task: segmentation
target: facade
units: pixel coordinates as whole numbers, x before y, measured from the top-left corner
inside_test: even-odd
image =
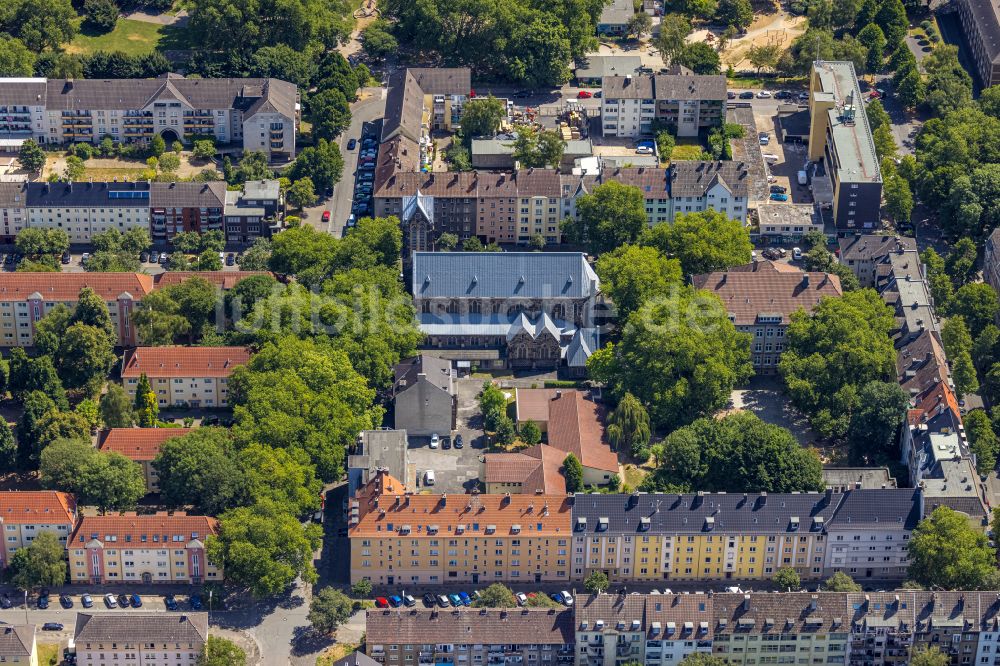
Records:
[[[857,489],[844,493],[836,514],[827,529],[828,539],[826,569],[828,575],[841,571],[856,579],[900,580],[906,578],[908,567],[908,546],[910,535],[922,516],[923,503],[920,491],[916,489]]]
[[[789,265],[767,261],[755,261],[750,264],[734,267],[728,270],[693,276],[692,283],[696,288],[709,291],[720,297],[738,331],[752,335],[751,349],[754,367],[758,374],[775,374],[785,343],[785,334],[793,313],[801,309],[810,311],[825,297],[839,298],[842,294],[839,276],[818,272],[804,272]]]
[[[208,636],[208,613],[163,614],[133,613],[126,615],[80,612],[76,617],[74,640],[78,666],[95,666],[112,663],[124,666],[139,666],[147,664],[170,664],[174,666],[196,666]]]
[[[147,142],[158,134],[169,144],[176,140],[188,142],[192,135],[211,135],[218,143],[242,145],[245,150],[264,152],[271,159],[287,159],[295,156],[295,141],[299,115],[298,92],[293,84],[276,79],[187,79],[170,73],[154,79],[131,79],[109,80],[86,79],[0,78],[1,117],[0,138],[33,139],[39,143],[58,144],[81,142],[99,143],[106,135],[119,142]]]
[[[135,227],[151,230],[151,210],[150,206],[151,184],[145,181],[137,182],[72,182],[62,183],[32,182],[27,184],[27,227],[44,229],[61,229],[67,233],[71,244],[89,244],[93,235],[114,229],[123,232]]]
[[[15,664],[21,664],[25,666],[39,666],[37,650],[36,631],[36,625],[20,625],[6,624],[0,627],[0,663]]]
[[[961,26],[975,64],[976,70],[983,89],[1000,83],[1000,8],[989,0],[958,0],[957,5]]]
[[[218,532],[217,519],[205,516],[189,516],[183,512],[138,515],[133,512],[126,512],[122,515],[82,516],[67,546],[70,581],[75,584],[143,583],[186,584],[199,585],[209,581],[223,581],[222,569],[208,562],[205,552],[205,538]]]
[[[127,350],[124,355],[121,374],[123,385],[130,398],[133,399],[142,373],[147,376],[161,408],[185,403],[193,408],[202,407],[212,408],[228,406],[228,379],[236,368],[246,364],[250,357],[249,349],[242,347],[193,347],[166,346],[162,347],[143,347]]]
[[[853,64],[848,61],[818,61],[811,67],[809,105],[811,122],[808,146],[808,160],[818,165],[812,176],[813,189],[818,202],[826,197],[817,193],[823,190],[831,194],[833,217],[837,229],[842,232],[880,229],[880,210],[882,191],[882,179],[870,127],[864,110],[862,95]]]
[[[862,288],[874,288],[885,272],[884,267],[890,264],[890,257],[894,254],[918,252],[915,239],[901,236],[858,234],[839,238],[839,256],[841,263],[849,267],[858,278]]]
[[[165,441],[188,434],[192,428],[112,428],[105,431],[101,435],[98,447],[101,451],[118,453],[142,465],[147,493],[158,493],[160,489],[157,471],[152,463],[159,453],[161,447]]]
[[[76,502],[71,494],[55,491],[5,491],[0,494],[0,522],[3,526],[4,545],[0,552],[0,569],[6,568],[15,552],[22,547],[29,546],[38,534],[45,532],[54,533],[64,545],[73,531],[77,520]]]
[[[723,124],[727,93],[725,76],[719,75],[697,75],[683,68],[667,74],[605,76],[602,80],[601,117],[603,136],[632,137],[652,134],[654,120],[676,128],[676,136],[683,137],[697,136],[699,132]]]
[[[756,229],[751,228],[751,236],[755,234],[777,243],[799,242],[804,235],[812,231],[824,232],[824,223],[820,212],[813,205],[758,203],[756,210]]]
[[[182,232],[195,232],[222,231],[222,220],[228,187],[224,181],[209,183],[184,182],[156,183],[150,184],[150,236],[155,241],[171,241],[176,234]]]
[[[509,609],[464,608],[453,610],[400,609],[367,611],[365,651],[375,662],[388,666],[403,666],[407,664],[437,664],[441,666],[459,664],[532,664],[539,665],[573,664],[573,611],[569,609],[537,608]]]
[[[19,232],[27,226],[27,187],[26,183],[0,182],[0,241],[7,243],[12,243]],[[0,126],[4,121],[0,119]]]
[[[277,180],[264,180],[245,182],[243,192],[226,191],[224,208],[225,234],[227,244],[241,247],[253,244],[256,239],[262,237],[270,237],[280,230],[284,207],[280,186]]]
[[[137,337],[131,319],[138,302],[153,289],[153,278],[147,275],[132,273],[6,273],[0,288],[0,347],[31,347],[34,343],[35,324],[60,303],[74,309],[80,292],[85,286],[96,292],[106,303],[118,337],[118,344],[124,346],[135,345]]]
[[[368,579],[375,585],[433,585],[457,582],[484,584],[500,581],[534,583],[567,581],[570,575],[569,550],[572,537],[570,530],[571,500],[564,495],[415,495],[405,492],[403,483],[382,472],[349,502],[350,582]]]
[[[457,401],[450,361],[426,354],[421,354],[396,365],[394,371],[395,377],[393,388],[395,428],[416,436],[428,436],[435,434],[448,436],[455,429],[457,410]]]

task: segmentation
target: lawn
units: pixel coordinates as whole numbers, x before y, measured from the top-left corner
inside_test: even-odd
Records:
[[[638,467],[632,464],[626,464],[624,467],[624,477],[623,482],[631,488],[635,489],[639,487],[644,479],[649,474],[649,470],[644,468]]]
[[[671,154],[671,161],[684,160],[699,160],[704,148],[698,138],[678,138],[675,146]]]
[[[360,645],[354,645],[338,643],[330,648],[318,657],[316,662],[316,666],[330,666],[340,659],[347,656],[352,653],[360,647]]]
[[[81,54],[88,54],[98,51],[112,52],[120,51],[130,55],[142,55],[157,49],[183,49],[187,47],[185,29],[172,26],[167,26],[123,18],[118,21],[115,28],[110,32],[100,34],[83,27],[77,36],[66,48],[67,52]]]
[[[54,644],[38,643],[37,647],[38,655],[38,660],[39,666],[54,666],[59,663],[60,655],[60,644]]]

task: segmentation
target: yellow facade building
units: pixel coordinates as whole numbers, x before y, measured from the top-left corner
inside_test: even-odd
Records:
[[[156,396],[160,407],[182,406],[215,408],[228,406],[228,379],[236,368],[246,364],[250,357],[249,349],[242,347],[193,347],[168,346],[164,347],[142,347],[126,351],[124,356],[121,373],[123,385],[130,399],[134,398],[142,374],[146,375]]]

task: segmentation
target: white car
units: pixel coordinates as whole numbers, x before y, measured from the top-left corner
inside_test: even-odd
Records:
[[[515,597],[519,606],[527,606],[527,596],[523,593],[516,593]]]
[[[759,144],[763,146],[769,145],[769,136],[765,134],[764,134],[759,137]]]
[[[794,247],[792,251],[792,255],[793,259],[797,261],[802,259],[803,255],[802,250],[798,247]]]
[[[436,433],[431,434],[430,447],[432,449],[438,449],[440,441],[440,436]]]
[[[574,602],[572,595],[567,591],[561,591],[562,602],[567,606],[572,606]]]
[[[104,602],[108,608],[117,608],[117,600],[113,594],[108,593],[104,597]]]
[[[653,148],[646,146],[640,146],[636,148],[636,154],[653,154],[654,152]]]
[[[771,98],[773,94],[769,91],[765,90],[760,90],[756,95],[757,98]]]

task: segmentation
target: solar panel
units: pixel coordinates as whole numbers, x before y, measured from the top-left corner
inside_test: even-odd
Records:
[[[149,199],[149,191],[109,191],[108,194],[109,199]]]

